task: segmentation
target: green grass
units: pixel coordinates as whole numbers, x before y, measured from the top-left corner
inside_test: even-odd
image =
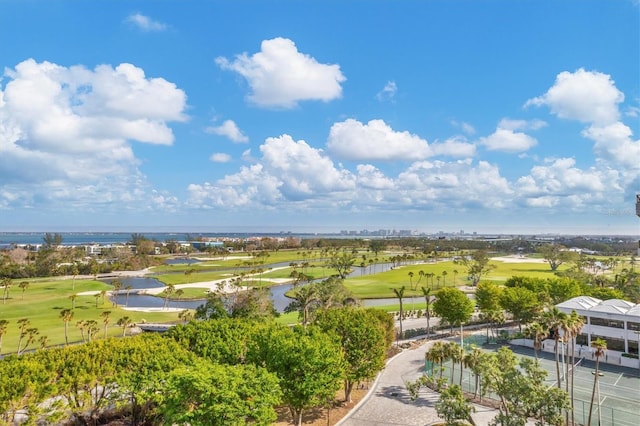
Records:
[[[405,296],[418,296],[422,294],[420,288],[429,286],[435,289],[447,286],[462,286],[468,284],[464,267],[454,264],[451,260],[446,262],[430,263],[401,266],[385,272],[359,277],[350,278],[345,281],[345,285],[357,297],[362,299],[379,298],[391,298],[396,297],[392,289],[405,286]],[[520,275],[543,278],[551,278],[555,276],[547,264],[530,262],[526,263],[509,263],[491,260],[490,265],[495,265],[495,269],[491,270],[489,274],[483,277],[483,280],[492,281],[503,284],[509,277]],[[418,282],[420,270],[426,274],[435,273],[433,280],[424,277]],[[409,278],[409,272],[413,272],[413,279]],[[558,269],[562,270],[567,267],[563,265]],[[415,289],[411,290],[411,280]],[[442,274],[446,271],[446,279]],[[441,277],[438,283],[437,277]],[[458,271],[457,275],[454,271]]]
[[[59,316],[61,310],[72,308],[72,301],[68,296],[87,291],[110,290],[112,287],[100,281],[75,279],[75,290],[72,280],[58,280],[50,278],[46,280],[15,280],[5,304],[0,304],[0,318],[9,321],[2,343],[2,353],[16,352],[19,335],[19,330],[17,321],[22,318],[28,318],[31,326],[39,330],[39,336],[47,336],[49,345],[55,345],[64,343],[64,323]],[[96,320],[101,328],[98,334],[99,338],[103,336],[103,319],[100,314],[105,311],[111,311],[108,332],[109,336],[121,335],[122,329],[116,325],[119,318],[126,316],[130,317],[133,322],[169,322],[177,320],[177,313],[149,313],[129,311],[114,307],[107,297],[103,304],[101,296],[96,300],[95,296],[77,296],[75,300],[74,316],[68,327],[70,343],[81,341],[81,333],[75,324],[80,320]],[[30,282],[22,300],[21,290],[17,285],[22,281]],[[39,347],[39,343],[32,343],[29,348]],[[121,297],[122,303],[125,297]]]
[[[188,300],[193,300],[206,299],[208,294],[209,290],[208,288],[200,287],[196,287],[192,288],[182,288],[182,294],[178,300],[175,292],[171,294],[170,301],[174,301],[181,300],[181,301]],[[162,298],[166,297],[165,291],[155,296]]]

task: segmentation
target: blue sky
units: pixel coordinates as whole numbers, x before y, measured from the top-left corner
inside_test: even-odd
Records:
[[[330,232],[346,229],[408,229],[423,232],[451,231],[515,233],[637,234],[640,228],[634,209],[635,194],[640,192],[640,6],[636,0],[547,1],[543,0],[308,1],[70,1],[0,0],[0,230],[86,230],[293,231]]]

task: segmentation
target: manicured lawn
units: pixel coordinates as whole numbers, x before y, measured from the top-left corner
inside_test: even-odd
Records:
[[[390,298],[395,297],[392,289],[405,286],[405,296],[422,295],[420,287],[430,287],[437,289],[445,286],[462,286],[468,283],[464,267],[453,263],[453,261],[445,261],[445,262],[404,265],[385,272],[359,277],[350,278],[345,281],[345,286],[358,297],[363,299],[374,298]],[[482,279],[502,283],[512,276],[520,275],[544,278],[552,278],[554,274],[547,264],[530,262],[524,263],[510,263],[498,261],[491,261],[490,264],[496,267]],[[432,278],[427,279],[426,274],[434,273],[436,275]],[[420,270],[426,275],[420,278]],[[560,271],[567,267],[562,265]],[[413,277],[408,276],[413,271]]]
[[[75,279],[75,290],[71,280],[15,280],[10,290],[9,297],[4,305],[0,303],[0,319],[8,320],[7,332],[3,338],[2,347],[2,353],[16,352],[19,335],[18,319],[27,318],[30,322],[29,327],[37,328],[39,332],[36,342],[32,343],[29,348],[39,347],[38,338],[46,335],[49,345],[55,345],[64,343],[64,323],[59,315],[63,309],[71,309],[72,305],[71,295],[87,291],[111,290],[111,286],[99,281]],[[101,296],[97,299],[93,296],[77,296],[75,300],[74,317],[68,324],[69,342],[76,342],[81,341],[81,334],[75,323],[81,320],[96,320],[101,328],[97,335],[102,338],[104,327],[102,312],[111,311],[108,329],[108,336],[122,335],[122,329],[116,325],[119,318],[127,316],[134,322],[169,322],[178,320],[177,313],[149,313],[129,311],[114,307],[106,297],[103,304]],[[25,292],[23,301],[21,289],[17,285],[23,281],[29,281],[29,286]]]

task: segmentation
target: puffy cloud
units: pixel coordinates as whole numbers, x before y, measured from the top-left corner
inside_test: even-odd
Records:
[[[554,85],[542,96],[531,99],[526,102],[525,106],[536,105],[547,105],[559,118],[572,119],[587,123],[595,123],[601,125],[609,124],[618,120],[620,115],[617,105],[624,101],[624,95],[615,86],[614,82],[609,75],[594,71],[587,71],[581,68],[574,73],[565,71],[558,75]]]
[[[357,165],[357,182],[358,186],[366,189],[387,190],[391,190],[394,188],[394,184],[393,180],[387,177],[378,169],[372,165]]]
[[[480,138],[479,143],[485,146],[488,150],[495,151],[499,151],[511,153],[517,153],[529,150],[531,148],[537,144],[536,139],[526,134],[503,128],[497,128],[495,132],[487,137]]]
[[[546,164],[533,167],[529,175],[519,178],[515,184],[516,191],[524,204],[533,207],[561,207],[576,210],[580,210],[593,203],[602,203],[611,197],[611,193],[622,193],[622,188],[618,185],[619,177],[618,171],[611,169],[605,169],[591,168],[584,170],[575,167],[576,161],[572,158],[560,158],[558,159],[547,159]]]
[[[509,182],[501,176],[498,167],[482,160],[476,165],[469,159],[452,162],[436,161],[426,161],[416,162],[398,176],[396,187],[398,191],[403,192],[407,199],[411,199],[413,204],[427,208],[439,209],[483,207],[492,209],[505,207],[509,204],[513,194]]]
[[[431,144],[431,148],[433,155],[456,157],[473,157],[476,152],[476,146],[473,144],[466,141],[466,139],[458,137],[454,137],[444,141]]]
[[[388,81],[381,91],[376,94],[376,99],[380,101],[393,101],[397,92],[397,86],[395,81]]]
[[[150,32],[163,31],[167,29],[167,25],[163,23],[154,20],[149,17],[139,13],[135,13],[128,16],[125,20],[125,22],[132,24],[138,28],[143,31]]]
[[[48,62],[38,63],[30,58],[5,72],[5,85],[0,90],[0,176],[5,183],[3,202],[25,205],[48,202],[85,203],[97,205],[110,200],[142,202],[141,193],[149,189],[144,177],[137,170],[138,161],[135,157],[129,141],[133,140],[155,144],[171,144],[174,138],[167,122],[185,120],[184,111],[186,100],[184,92],[162,78],[146,78],[142,69],[129,64],[122,64],[115,68],[105,65],[98,66],[92,71],[81,66],[65,67]]]
[[[245,53],[238,55],[232,62],[223,57],[216,58],[216,63],[223,69],[230,70],[236,72],[245,78],[251,88],[252,93],[248,96],[249,100],[261,107],[291,108],[296,106],[300,101],[313,100],[329,101],[341,97],[342,91],[341,83],[346,80],[338,65],[322,64],[312,57],[298,51],[294,42],[285,38],[275,38],[270,40],[264,40],[261,44],[261,51],[250,56]]]
[[[231,157],[229,154],[223,153],[215,153],[210,156],[210,160],[214,162],[223,163],[225,163],[231,161]]]
[[[232,141],[238,143],[244,143],[249,141],[249,138],[241,132],[241,131],[233,120],[226,120],[219,126],[210,126],[205,129],[206,132],[226,137]]]
[[[606,126],[591,126],[583,131],[584,136],[595,141],[594,150],[605,162],[620,166],[624,169],[632,173],[636,176],[640,175],[640,140],[633,140],[632,132],[630,128],[621,122],[616,122]]]
[[[382,120],[372,120],[365,124],[353,119],[348,119],[343,122],[335,123],[331,128],[327,143],[327,148],[332,154],[341,159],[354,160],[377,160],[382,161],[405,160],[415,160],[424,159],[433,154],[427,142],[419,137],[406,131],[400,132],[395,131]]]
[[[260,162],[249,167],[244,167],[237,173],[225,176],[214,184],[199,185],[195,184],[188,187],[191,205],[232,206],[250,204],[271,206],[284,201],[292,202],[307,201],[312,204],[316,199],[322,199],[328,196],[338,197],[341,192],[349,191],[355,188],[355,177],[349,171],[337,168],[330,159],[319,150],[310,146],[304,141],[295,141],[288,134],[275,138],[268,138],[260,148],[262,155]],[[223,194],[237,197],[236,201],[229,201]]]

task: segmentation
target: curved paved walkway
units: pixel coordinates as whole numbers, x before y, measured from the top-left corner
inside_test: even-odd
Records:
[[[379,375],[372,388],[364,399],[344,418],[336,425],[345,426],[352,426],[413,425],[418,426],[443,421],[436,415],[435,404],[439,398],[439,394],[429,389],[422,388],[418,400],[412,401],[404,383],[408,381],[414,381],[424,374],[425,354],[434,341],[429,341],[414,349],[407,349],[389,360],[385,368]],[[497,414],[496,410],[487,407],[475,405],[476,411],[473,416],[476,425],[486,425]]]

